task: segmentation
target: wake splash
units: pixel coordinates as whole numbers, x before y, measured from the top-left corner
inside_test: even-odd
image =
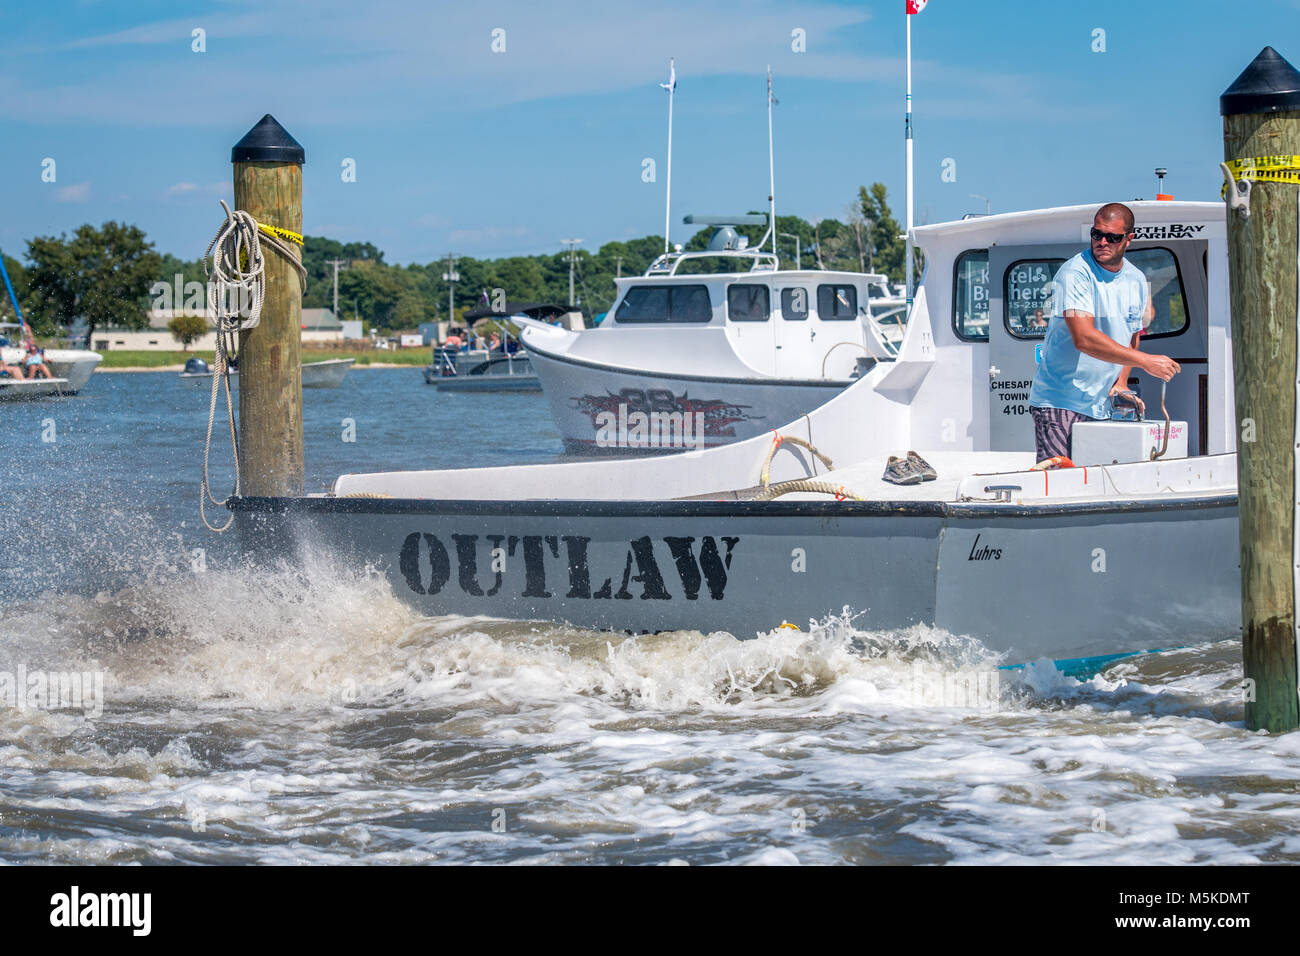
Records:
[[[996,667],[996,657],[976,641],[922,626],[896,631],[867,631],[847,608],[801,631],[783,627],[748,641],[729,634],[683,631],[633,637],[555,625],[455,616],[422,618],[395,597],[387,581],[373,569],[346,568],[325,550],[301,554],[293,568],[190,571],[172,567],[150,574],[146,582],[89,596],[58,594],[7,606],[1,615],[0,670],[21,666],[103,672],[108,710],[164,701],[275,710],[329,707],[436,707],[512,709],[585,700],[626,711],[717,711],[878,707],[926,703],[917,686],[918,666],[941,681],[945,674]]]

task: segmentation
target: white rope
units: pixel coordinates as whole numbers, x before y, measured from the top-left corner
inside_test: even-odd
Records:
[[[225,524],[218,527],[210,523],[206,517],[205,508],[207,500],[218,506],[224,506],[229,499],[217,500],[212,495],[209,474],[209,454],[219,385],[224,382],[235,474],[233,496],[238,498],[240,491],[240,479],[237,440],[228,368],[227,333],[218,331],[207,431],[205,440],[203,462],[203,474],[201,483],[200,514],[204,524],[209,530],[220,533],[228,529],[234,521],[234,514],[230,513]]]
[[[258,326],[265,297],[265,262],[260,243],[265,240],[294,267],[305,291],[306,272],[290,245],[273,234],[264,233],[256,219],[244,210],[233,211],[221,200],[227,218],[205,251],[204,260],[208,309],[216,321],[216,350],[207,430],[204,449],[200,505],[201,518],[208,529],[220,533],[228,529],[234,521],[233,512],[224,525],[217,527],[207,521],[205,510],[206,502],[223,507],[230,498],[219,500],[212,496],[209,474],[209,456],[218,392],[224,380],[235,475],[232,497],[240,495],[238,447],[230,384],[229,356],[236,350],[238,333]]]

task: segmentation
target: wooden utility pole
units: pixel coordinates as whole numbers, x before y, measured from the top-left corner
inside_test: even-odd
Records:
[[[338,319],[338,275],[340,267],[347,268],[349,261],[340,259],[335,259],[331,260],[326,260],[326,264],[333,266],[333,313],[336,320]]]
[[[1300,373],[1297,363],[1297,189],[1278,169],[1300,159],[1300,74],[1270,47],[1264,49],[1221,97],[1225,160],[1238,180],[1253,180],[1244,196],[1235,183],[1227,216],[1232,338],[1238,441],[1238,484],[1242,581],[1243,661],[1246,684],[1245,724],[1250,730],[1289,731],[1300,725],[1300,700],[1297,689],[1296,593],[1300,570],[1295,536],[1300,498],[1296,483],[1300,439],[1296,418]]]
[[[303,493],[304,467],[301,381],[301,285],[296,271],[278,252],[265,246],[265,298],[258,327],[240,333],[239,352],[240,469],[242,493],[249,496],[297,496]],[[305,160],[304,150],[268,113],[232,149],[235,206],[263,224],[302,233],[302,165]],[[290,245],[296,255],[302,258],[297,246]]]

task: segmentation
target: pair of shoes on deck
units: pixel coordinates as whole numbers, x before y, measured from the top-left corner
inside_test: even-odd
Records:
[[[937,473],[929,464],[914,451],[909,451],[905,458],[890,456],[882,480],[901,485],[912,485],[937,479]]]

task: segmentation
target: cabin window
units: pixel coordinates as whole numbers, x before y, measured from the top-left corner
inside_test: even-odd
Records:
[[[781,308],[783,319],[791,321],[802,321],[807,320],[809,313],[809,296],[806,288],[788,288],[781,291]]]
[[[817,299],[819,318],[824,321],[852,320],[857,318],[857,291],[853,285],[823,284],[818,286]]]
[[[712,320],[712,308],[707,286],[701,285],[670,285],[634,286],[627,291],[615,314],[616,321],[620,323],[706,323]]]
[[[734,284],[729,287],[727,295],[729,316],[732,321],[761,322],[768,321],[770,316],[770,293],[767,285],[752,284]]]
[[[1054,277],[1065,260],[1060,258],[1020,260],[1012,264],[1004,274],[1004,325],[1009,333],[1017,338],[1038,339],[1045,337],[1052,311],[1051,298]]]
[[[954,277],[953,326],[958,337],[967,341],[989,341],[989,269],[987,249],[965,251],[956,258]]]
[[[1154,316],[1144,332],[1143,338],[1178,335],[1188,326],[1188,314],[1186,298],[1176,257],[1169,249],[1161,247],[1128,250],[1125,257],[1142,271],[1147,280],[1154,309]]]
[[[879,285],[871,284],[873,285],[868,285],[868,298],[873,299],[884,298],[888,297],[887,292]]]

